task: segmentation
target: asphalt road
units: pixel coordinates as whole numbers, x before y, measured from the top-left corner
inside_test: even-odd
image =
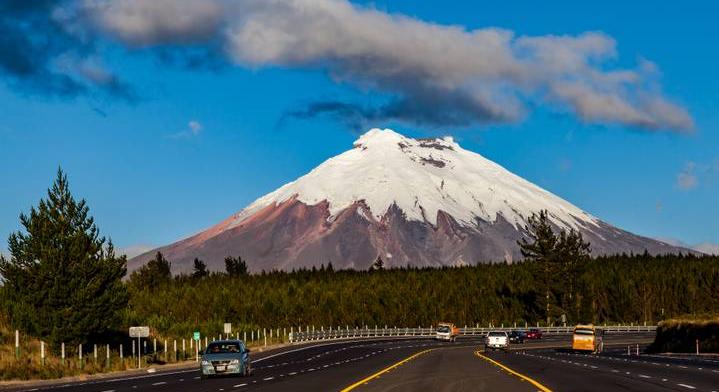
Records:
[[[199,380],[199,372],[195,369],[45,387],[39,390],[93,392],[150,391],[155,392],[178,391],[340,391],[348,387],[358,391],[533,391],[541,390],[564,391],[719,391],[719,363],[709,360],[704,361],[626,354],[626,344],[651,340],[648,335],[617,335],[606,337],[608,349],[600,356],[577,354],[568,351],[569,336],[549,336],[541,341],[514,346],[511,353],[481,353],[481,341],[477,338],[463,338],[454,343],[446,343],[425,339],[414,339],[343,342],[296,347],[265,353],[254,353],[254,374],[248,377]]]

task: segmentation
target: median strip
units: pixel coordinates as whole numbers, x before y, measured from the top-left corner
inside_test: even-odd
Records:
[[[476,356],[489,362],[518,377],[521,379],[530,383],[534,386],[538,388],[542,392],[552,392],[550,389],[531,378],[520,373],[484,355],[479,351],[475,351]]]
[[[359,386],[364,384],[395,368],[433,350],[435,349],[428,349],[414,354],[406,358],[363,379],[341,390],[340,392],[347,392],[353,390]]]

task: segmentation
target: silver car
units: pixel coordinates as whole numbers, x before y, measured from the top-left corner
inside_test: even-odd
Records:
[[[229,375],[236,375],[249,376],[251,373],[251,360],[249,355],[250,351],[241,340],[222,340],[210,343],[207,348],[203,351],[200,364],[201,378],[205,379],[212,376]]]

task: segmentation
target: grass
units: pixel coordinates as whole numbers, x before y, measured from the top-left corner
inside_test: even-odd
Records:
[[[649,351],[654,352],[691,353],[695,353],[697,341],[699,342],[699,353],[719,353],[719,316],[713,316],[707,316],[701,319],[687,318],[679,318],[667,320],[659,323],[655,340],[649,347]]]
[[[75,376],[133,369],[137,367],[137,359],[132,357],[132,344],[129,339],[123,346],[123,358],[120,358],[119,345],[110,346],[110,357],[108,362],[107,355],[107,346],[103,344],[97,344],[97,360],[94,356],[94,348],[92,344],[83,345],[83,358],[81,363],[78,354],[78,347],[66,347],[66,356],[64,361],[59,354],[50,347],[45,345],[45,358],[44,363],[41,357],[41,344],[39,340],[20,333],[20,344],[19,357],[16,357],[14,331],[9,328],[6,323],[0,321],[0,380],[17,380],[54,379],[69,376]],[[177,339],[157,336],[157,352],[153,353],[153,336],[145,342],[148,353],[142,357],[143,367],[175,363],[194,359],[195,349],[190,347],[189,338],[184,339],[186,351],[182,352],[182,339]],[[282,343],[286,340],[281,334],[278,338],[276,329],[271,339],[268,330],[267,345]],[[256,339],[247,343],[248,347],[253,348],[264,346],[264,339]],[[176,341],[178,351],[174,353],[172,341]],[[166,339],[168,351],[164,351],[164,343]],[[208,338],[208,343],[217,338]],[[201,344],[204,346],[204,336]]]

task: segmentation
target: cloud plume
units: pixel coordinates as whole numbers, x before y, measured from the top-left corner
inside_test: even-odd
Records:
[[[44,75],[44,83],[57,91],[83,90],[89,84],[111,90],[123,85],[118,83],[97,84],[93,77],[78,71],[74,77],[52,70],[53,59],[67,52],[77,52],[99,37],[139,51],[151,51],[165,58],[176,58],[178,53],[188,53],[187,65],[216,67],[218,63],[249,68],[280,67],[316,70],[325,73],[335,82],[354,87],[357,91],[379,93],[379,102],[369,106],[348,102],[319,101],[287,114],[305,118],[320,115],[331,115],[349,122],[374,122],[391,120],[430,126],[466,126],[482,123],[519,122],[534,106],[543,105],[560,112],[572,113],[586,123],[618,124],[650,130],[686,131],[693,129],[693,120],[687,110],[666,98],[659,87],[657,66],[643,59],[633,68],[617,68],[611,65],[618,56],[615,39],[601,32],[587,32],[575,35],[519,36],[509,30],[489,27],[471,30],[461,26],[436,24],[339,0],[76,0],[27,2],[10,0],[8,4],[38,4],[34,6],[15,6],[28,18],[40,15],[43,22],[50,22],[59,37],[49,52],[29,42],[19,46],[35,48],[42,67],[35,71]],[[23,64],[4,64],[0,59],[0,68],[19,76]],[[22,44],[22,30],[15,26],[10,29]],[[0,27],[14,26],[11,17],[5,17]]]
[[[495,28],[468,30],[460,26],[439,25],[356,5],[344,0],[243,0],[233,1],[211,0],[196,1],[190,0],[118,0],[110,2],[93,2],[97,25],[126,44],[136,47],[199,45],[219,45],[226,60],[237,65],[254,68],[277,66],[325,71],[335,81],[352,85],[362,90],[383,92],[390,97],[387,102],[368,108],[344,102],[318,102],[296,113],[300,116],[325,113],[354,121],[358,116],[371,120],[393,120],[433,125],[462,126],[485,122],[498,123],[520,120],[534,103],[545,103],[574,114],[587,123],[614,123],[647,129],[690,130],[693,126],[692,118],[682,107],[669,101],[657,90],[655,66],[645,61],[634,69],[609,69],[605,64],[617,56],[615,40],[603,33],[588,32],[575,36],[516,36],[512,31]]]

